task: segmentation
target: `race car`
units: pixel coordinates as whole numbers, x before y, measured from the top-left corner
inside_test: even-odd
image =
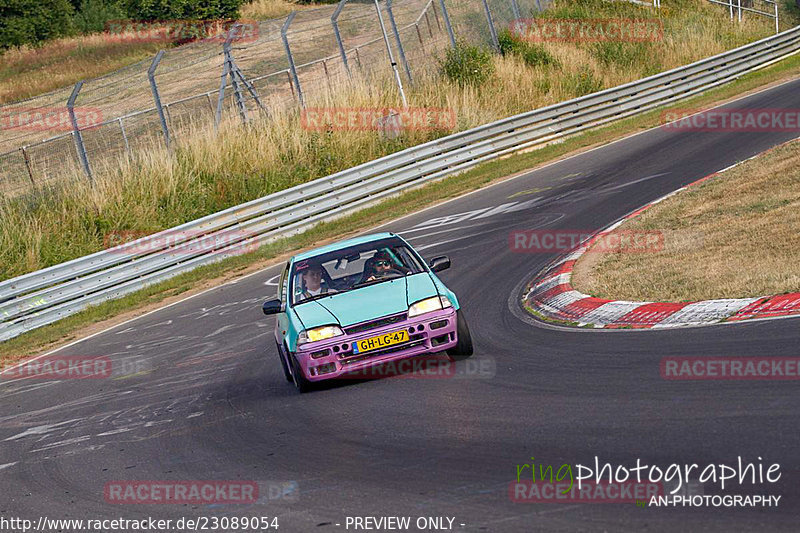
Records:
[[[309,391],[313,383],[346,375],[389,362],[437,352],[446,352],[452,360],[469,357],[474,352],[469,329],[456,297],[434,273],[451,267],[447,256],[435,257],[428,263],[402,238],[392,233],[378,233],[342,241],[296,255],[286,265],[279,280],[278,298],[263,303],[264,315],[276,314],[275,336],[278,352],[285,377],[301,392]]]

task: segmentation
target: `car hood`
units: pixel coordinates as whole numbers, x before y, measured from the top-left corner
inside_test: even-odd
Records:
[[[293,309],[306,329],[336,323],[344,327],[389,315],[406,312],[410,304],[425,298],[438,295],[435,284],[428,273],[424,272],[364,287],[351,291],[336,294],[320,299],[298,305]]]

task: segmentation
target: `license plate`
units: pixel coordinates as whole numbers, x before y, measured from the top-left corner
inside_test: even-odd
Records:
[[[359,353],[379,349],[409,341],[409,336],[407,330],[401,330],[353,342],[353,353]]]

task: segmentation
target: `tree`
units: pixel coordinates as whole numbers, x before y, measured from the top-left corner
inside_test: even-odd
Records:
[[[45,40],[64,36],[72,34],[74,30],[73,23],[74,9],[69,0],[4,0],[0,5],[0,49],[5,49],[26,44],[37,44]]]

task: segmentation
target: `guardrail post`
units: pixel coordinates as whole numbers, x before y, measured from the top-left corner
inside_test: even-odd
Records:
[[[73,91],[67,102],[67,107],[73,129],[73,137],[81,163],[84,172],[93,185],[94,182],[87,154],[80,129],[79,130],[77,119],[74,110],[74,104],[84,82],[81,80],[75,84]]]
[[[499,52],[500,48],[499,44],[499,40],[495,29],[493,20],[487,0],[482,0],[490,31],[491,36],[495,49]]]
[[[388,56],[400,94],[404,109],[407,106],[407,102],[398,68],[393,55],[388,37],[378,2],[378,0],[374,0],[374,4],[376,9],[378,19],[387,51]]]
[[[413,84],[413,80],[410,68],[406,58],[398,29],[395,20],[392,9],[392,0],[386,0],[387,11],[392,29],[397,45],[400,58],[403,64],[410,84]]]
[[[289,26],[296,15],[296,11],[292,11],[288,16],[281,29],[281,35],[288,61],[291,74],[296,87],[299,100],[302,107],[305,107],[305,103],[304,98],[297,73],[296,68],[288,40],[287,33]]]
[[[450,19],[445,4],[445,0],[439,0],[441,9],[445,24],[452,47],[455,48],[456,46],[456,41],[454,33]]]
[[[347,57],[339,30],[338,25],[338,18],[348,0],[341,0],[335,10],[331,17],[331,21],[338,48],[346,71],[349,77],[352,75],[348,64]]]
[[[156,109],[158,113],[162,130],[167,148],[170,148],[170,138],[167,124],[156,81],[155,80],[155,71],[164,55],[165,54],[165,50],[160,50],[156,55],[147,73],[151,88],[155,104]]]

